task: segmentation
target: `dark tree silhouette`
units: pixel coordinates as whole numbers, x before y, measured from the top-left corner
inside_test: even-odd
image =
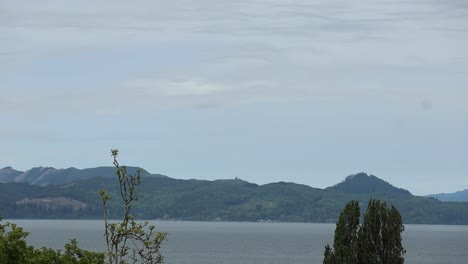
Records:
[[[402,245],[402,241],[401,234],[404,230],[401,217],[397,209],[393,205],[388,209],[386,203],[381,201],[371,199],[369,203],[364,219],[363,224],[359,226],[359,219],[360,215],[358,201],[351,201],[346,205],[337,222],[334,239],[333,249],[326,245],[324,255],[323,264],[400,264],[405,262],[403,256],[406,252]]]

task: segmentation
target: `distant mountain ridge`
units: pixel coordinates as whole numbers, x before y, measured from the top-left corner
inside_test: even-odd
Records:
[[[396,206],[402,215],[404,223],[421,224],[468,224],[468,202],[442,202],[436,199],[411,195],[408,191],[395,187],[371,174],[359,173],[348,177],[343,182],[331,187],[321,189],[294,183],[279,182],[260,185],[238,179],[209,181],[205,180],[184,180],[167,177],[143,176],[142,183],[139,187],[139,199],[133,208],[133,215],[139,219],[155,219],[205,221],[267,221],[300,222],[335,222],[345,204],[351,200],[357,200],[363,207],[363,212],[369,199],[379,199]],[[113,177],[114,167],[101,167],[83,171],[87,173],[87,177],[75,177],[77,169],[71,168],[57,171],[64,173],[59,179],[65,184],[49,184],[44,186],[36,185],[48,178],[56,180],[57,170],[48,168],[36,168],[26,176],[19,177],[23,172],[18,173],[9,168],[4,171],[3,178],[23,180],[27,183],[0,183],[0,216],[7,218],[26,218],[30,219],[67,218],[102,218],[102,205],[98,190],[107,189],[112,198],[110,204],[110,218],[118,218],[121,207],[119,200],[120,191],[118,181]],[[26,179],[31,179],[34,184],[30,184]]]
[[[452,193],[446,193],[432,194],[426,196],[428,197],[432,197],[437,199],[441,201],[454,202],[468,202],[468,189],[464,189],[466,190],[459,191]]]
[[[335,185],[331,187],[325,188],[328,190],[340,191],[340,192],[356,194],[382,194],[389,193],[407,195],[412,195],[409,191],[404,189],[395,187],[389,183],[371,174],[372,175],[363,172],[346,177],[344,181]]]
[[[71,167],[66,169],[58,169],[51,167],[36,167],[24,172],[15,170],[11,167],[6,167],[0,170],[0,183],[7,183],[11,182],[22,183],[27,183],[40,186],[53,185],[59,185],[69,183],[75,181],[99,177],[106,178],[112,178],[115,174],[115,167],[100,167],[83,169],[79,169]],[[167,177],[159,174],[152,175],[145,170],[142,170],[142,176],[146,177],[150,176],[159,177]],[[135,173],[138,167],[127,167],[127,169],[131,174]]]

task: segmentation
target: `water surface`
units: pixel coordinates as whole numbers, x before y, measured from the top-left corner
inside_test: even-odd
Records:
[[[162,249],[168,264],[276,264],[292,263],[297,264],[321,263],[324,245],[332,242],[335,224],[291,223],[248,223],[226,222],[181,222],[159,221],[154,223],[160,231],[164,231],[170,234]],[[407,225],[403,237],[404,246],[407,250],[406,263],[425,264],[447,264],[468,263],[468,226],[420,225]],[[13,220],[31,233],[28,239],[33,246],[42,246],[60,248],[71,238],[76,238],[81,246],[86,249],[101,251],[105,250],[105,244],[103,236],[103,222],[98,220]]]

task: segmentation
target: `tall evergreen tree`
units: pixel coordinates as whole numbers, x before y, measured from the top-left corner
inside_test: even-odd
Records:
[[[343,263],[352,264],[357,263],[357,243],[359,224],[360,211],[359,207],[359,203],[356,201],[351,201],[346,205],[337,222],[336,227],[334,238],[333,251],[330,251],[330,255],[329,259],[333,258],[332,259],[338,263]]]
[[[361,263],[399,264],[404,263],[403,255],[406,251],[403,249],[401,234],[404,230],[404,228],[400,214],[394,206],[388,209],[386,203],[375,200],[370,200],[363,224],[359,231],[359,245],[360,259]]]
[[[359,225],[359,205],[357,201],[352,201],[348,203],[339,218],[336,226],[333,249],[331,249],[328,244],[325,248],[323,264],[330,264],[400,264],[404,263],[403,255],[407,252],[403,249],[401,234],[404,230],[401,217],[397,209],[393,206],[388,209],[386,203],[371,199],[369,202],[366,214],[364,216],[364,221],[362,225]]]

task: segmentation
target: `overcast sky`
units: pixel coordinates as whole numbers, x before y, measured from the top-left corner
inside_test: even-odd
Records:
[[[120,148],[122,164],[140,166],[153,173],[161,173],[175,178],[224,179],[237,177],[260,184],[279,181],[290,181],[322,188],[339,182],[350,174],[365,171],[416,194],[457,191],[468,188],[468,4],[465,0],[355,0],[315,0],[293,1],[278,0],[96,1],[2,1],[0,5],[0,167],[11,166],[22,171],[35,166],[72,167],[82,168],[111,165],[110,148]]]

